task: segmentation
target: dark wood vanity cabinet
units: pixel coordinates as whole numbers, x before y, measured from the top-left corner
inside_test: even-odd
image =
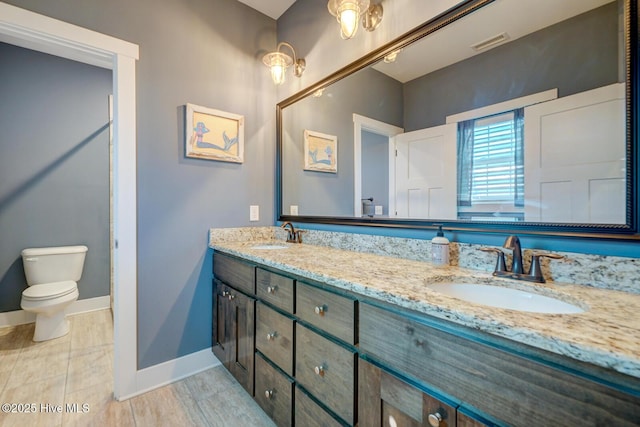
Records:
[[[279,426],[352,426],[369,427],[426,426],[459,427],[556,425],[562,426],[640,426],[640,388],[637,380],[611,371],[388,304],[345,292],[334,291],[331,287],[302,280],[222,254],[214,253],[214,279],[213,352]]]

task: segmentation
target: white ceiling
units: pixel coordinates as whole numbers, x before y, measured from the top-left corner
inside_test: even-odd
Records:
[[[237,0],[264,14],[272,18],[277,20],[296,0]]]

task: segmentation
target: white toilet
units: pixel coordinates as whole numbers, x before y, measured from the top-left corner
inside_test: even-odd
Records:
[[[87,250],[87,246],[64,246],[60,247],[32,248],[21,251],[28,288],[22,292],[21,306],[23,310],[36,313],[34,341],[43,341],[61,337],[69,332],[69,324],[66,318],[65,309],[79,297],[77,282],[81,277]]]

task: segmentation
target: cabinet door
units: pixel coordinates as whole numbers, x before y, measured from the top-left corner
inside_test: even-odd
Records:
[[[232,374],[252,397],[254,394],[254,378],[255,330],[255,299],[249,297],[229,287],[230,315],[227,319],[230,327],[231,345],[229,350],[230,356],[229,370]]]
[[[386,426],[420,427],[425,426],[456,427],[456,410],[452,407],[375,366],[361,359],[359,363],[358,414],[360,425],[373,427]]]
[[[213,353],[221,362],[229,371],[233,343],[232,336],[231,302],[228,297],[230,288],[219,282],[214,282],[213,305],[213,335],[212,339],[213,345]]]

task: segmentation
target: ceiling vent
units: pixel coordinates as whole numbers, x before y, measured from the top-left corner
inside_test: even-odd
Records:
[[[505,32],[499,34],[474,44],[470,47],[476,51],[482,51],[491,48],[508,40],[510,36]]]

